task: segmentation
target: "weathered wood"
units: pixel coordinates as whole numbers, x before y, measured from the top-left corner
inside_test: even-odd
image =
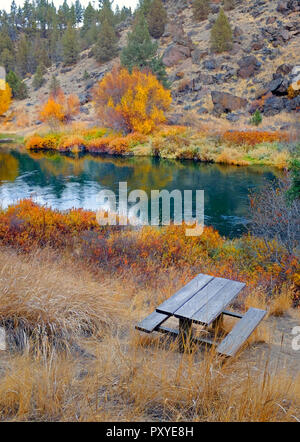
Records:
[[[266,314],[266,311],[255,308],[250,308],[243,317],[234,327],[232,330],[220,344],[217,348],[217,352],[224,355],[229,356],[234,356],[243,344],[262,320]]]
[[[150,333],[154,331],[154,329],[160,325],[168,319],[170,315],[159,313],[155,311],[154,311],[142,321],[136,325],[135,329],[148,333]]]
[[[0,144],[12,143],[14,140],[9,138],[0,138]]]
[[[179,351],[181,352],[185,352],[183,351],[189,352],[191,351],[192,337],[192,321],[188,319],[179,318]]]
[[[222,278],[214,278],[213,280],[209,281],[209,283],[200,290],[174,313],[174,316],[180,318],[192,318],[195,313],[201,309],[204,305],[208,304],[210,300],[224,288],[230,281],[226,279]]]
[[[0,327],[0,351],[5,351],[6,349],[6,333],[4,328],[2,327]]]
[[[167,334],[175,338],[177,338],[179,335],[179,330],[174,329],[161,325],[163,326],[158,326],[155,330],[155,331],[160,332],[164,334]],[[205,344],[214,345],[215,343],[213,340],[206,338],[197,337],[193,336],[191,341],[200,344]]]
[[[194,314],[191,319],[198,323],[209,325],[214,321],[238,294],[245,286],[245,284],[236,281],[232,281],[228,280],[228,282],[221,291],[220,291],[205,305]]]
[[[244,315],[240,313],[227,310],[223,310],[222,313],[222,314],[237,318],[241,319],[241,317],[242,319]]]
[[[208,275],[199,274],[171,297],[164,302],[159,306],[156,309],[157,312],[173,315],[176,310],[177,310],[186,302],[214,278]]]
[[[223,312],[212,322],[211,326],[215,333],[220,333],[223,329],[224,322],[223,317]]]

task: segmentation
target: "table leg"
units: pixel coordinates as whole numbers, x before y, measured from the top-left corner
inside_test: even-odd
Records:
[[[192,320],[187,319],[179,318],[179,348],[180,352],[185,352],[183,351],[191,352],[192,336]]]
[[[222,329],[223,327],[223,314],[220,314],[213,322],[211,325],[212,328],[217,335]]]

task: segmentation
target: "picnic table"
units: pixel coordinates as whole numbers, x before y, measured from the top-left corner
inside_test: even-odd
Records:
[[[226,310],[226,307],[231,304],[245,286],[246,284],[236,281],[204,274],[199,274],[167,300],[157,307],[155,311],[148,316],[136,326],[136,329],[148,333],[156,331],[172,335],[179,336],[179,343],[180,351],[190,350],[192,342],[198,342],[212,345],[216,344],[215,340],[204,338],[193,338],[192,324],[195,323],[207,327],[211,326],[216,331],[222,324],[223,316],[227,315],[240,319],[237,323],[226,337],[217,345],[217,352],[227,356],[234,356],[243,344],[262,320],[266,314],[265,310],[255,308],[251,308],[244,314],[232,311]],[[171,317],[179,318],[179,328],[178,331],[161,325]]]

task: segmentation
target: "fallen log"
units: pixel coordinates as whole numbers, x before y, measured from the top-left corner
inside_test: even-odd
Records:
[[[3,144],[10,143],[14,142],[14,140],[10,138],[1,138],[0,141],[0,145],[1,143]]]

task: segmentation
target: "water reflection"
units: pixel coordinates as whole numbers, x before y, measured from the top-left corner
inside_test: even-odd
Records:
[[[5,150],[1,147],[0,160],[0,196],[1,204],[5,207],[23,198],[31,197],[40,204],[46,204],[62,210],[74,207],[79,207],[96,210],[98,208],[96,196],[101,189],[108,188],[117,193],[119,182],[125,180],[128,184],[128,191],[139,189],[145,190],[150,198],[150,190],[165,189],[170,191],[174,189],[205,189],[205,224],[214,226],[223,234],[234,236],[241,234],[244,230],[247,223],[249,210],[248,194],[250,189],[263,187],[265,180],[272,179],[281,172],[274,169],[261,166],[247,167],[226,166],[215,164],[206,164],[184,161],[161,160],[150,158],[127,158],[103,157],[88,155],[78,157],[64,156],[54,153],[31,153]]]

